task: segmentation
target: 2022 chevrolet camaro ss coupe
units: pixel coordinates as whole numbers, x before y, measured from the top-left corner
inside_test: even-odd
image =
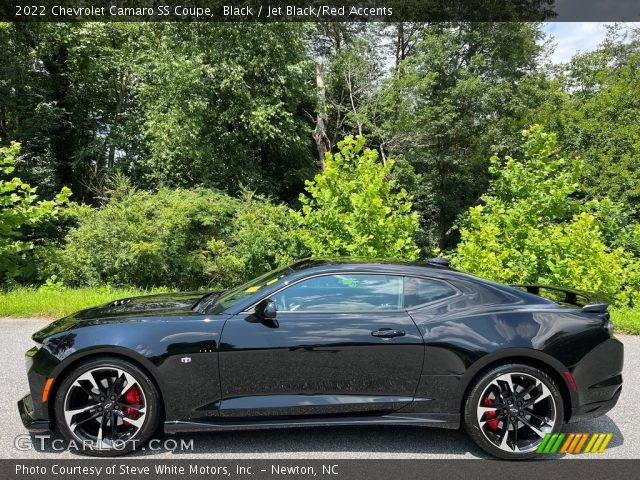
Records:
[[[622,383],[623,345],[614,337],[606,303],[597,303],[585,293],[563,289],[548,289],[552,295],[540,295],[546,287],[502,285],[453,270],[441,258],[422,263],[398,263],[336,259],[305,260],[267,274],[236,289],[220,293],[159,295],[124,299],[57,320],[32,336],[39,345],[26,352],[30,393],[18,403],[24,426],[33,431],[57,430],[68,440],[93,455],[117,455],[141,445],[160,429],[171,432],[337,425],[412,425],[455,429],[463,427],[479,446],[496,457],[516,459],[532,457],[545,434],[559,431],[564,423],[603,415],[617,403]]]

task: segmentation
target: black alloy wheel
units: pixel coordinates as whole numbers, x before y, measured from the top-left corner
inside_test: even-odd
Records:
[[[464,413],[465,428],[476,443],[490,454],[506,459],[519,459],[535,457],[537,449],[547,433],[558,433],[563,422],[563,400],[558,388],[553,380],[543,371],[527,365],[511,364],[497,367],[480,376],[471,389],[466,401]]]
[[[159,421],[159,395],[155,386],[147,374],[134,364],[118,358],[101,358],[84,363],[76,368],[64,378],[56,394],[55,407],[58,428],[66,439],[88,454],[96,456],[112,456],[126,453],[140,446],[147,441],[157,428]]]

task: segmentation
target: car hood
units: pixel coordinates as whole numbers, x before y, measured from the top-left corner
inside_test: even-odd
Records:
[[[91,325],[127,321],[139,321],[142,317],[157,316],[182,316],[199,314],[192,308],[203,296],[213,292],[189,292],[187,293],[172,293],[142,296],[120,299],[96,307],[83,310],[53,322],[34,334],[32,338],[37,342],[41,342],[51,335],[62,332],[81,325]]]

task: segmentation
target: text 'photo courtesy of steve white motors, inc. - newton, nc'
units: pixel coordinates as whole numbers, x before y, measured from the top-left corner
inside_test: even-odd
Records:
[[[100,478],[106,478],[114,476],[121,476],[125,478],[164,477],[179,475],[204,476],[208,477],[265,475],[278,476],[301,476],[305,477],[328,476],[340,476],[340,466],[334,462],[307,464],[282,464],[276,463],[250,464],[228,463],[222,464],[194,462],[183,464],[157,463],[153,465],[141,464],[118,464],[114,463],[93,465],[66,463],[54,463],[50,465],[35,465],[15,464],[15,474],[22,476],[39,476],[46,478],[65,477],[71,475],[79,475]]]
[[[162,19],[167,18],[232,20],[237,19],[266,19],[270,20],[285,19],[295,19],[332,18],[341,19],[371,17],[382,18],[393,15],[393,7],[336,6],[322,5],[306,6],[280,5],[236,6],[224,5],[216,7],[180,5],[167,5],[128,7],[113,4],[108,6],[100,5],[77,6],[55,5],[16,5],[14,13],[16,18],[56,17],[62,19],[67,18],[90,17],[94,20],[114,20],[135,17],[141,17]]]

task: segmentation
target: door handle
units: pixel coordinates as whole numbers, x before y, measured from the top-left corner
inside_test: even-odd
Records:
[[[405,331],[398,330],[394,330],[390,328],[382,328],[378,330],[371,332],[371,335],[376,337],[383,338],[392,338],[401,336],[405,336]]]

